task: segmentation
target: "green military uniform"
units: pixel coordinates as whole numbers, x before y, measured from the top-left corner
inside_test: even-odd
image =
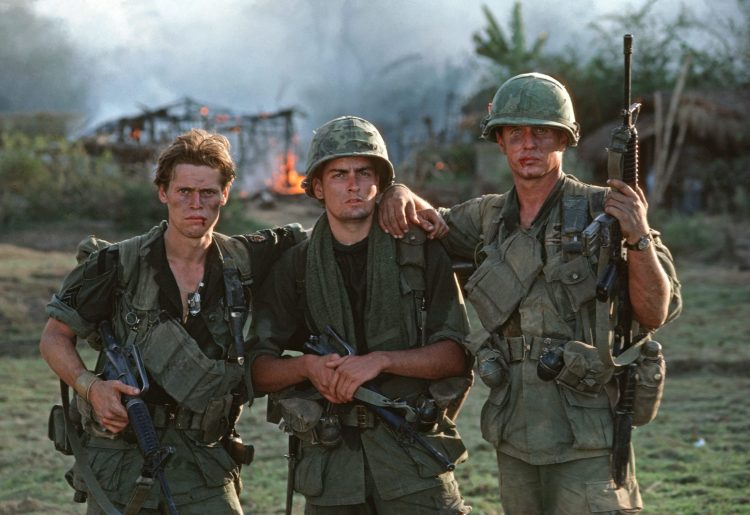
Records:
[[[240,467],[225,450],[223,440],[232,427],[243,403],[253,395],[247,368],[238,363],[228,320],[223,273],[226,260],[243,261],[237,268],[243,271],[242,285],[250,294],[283,251],[302,238],[298,225],[229,238],[216,233],[207,256],[199,309],[183,323],[179,289],[167,261],[164,238],[167,223],[163,223],[145,234],[95,252],[66,277],[60,290],[46,307],[48,315],[66,324],[82,339],[94,334],[98,320],[112,320],[115,337],[121,342],[132,341],[139,347],[151,385],[145,396],[162,446],[173,446],[176,451],[167,464],[165,474],[177,506],[182,513],[241,513],[238,496],[241,486],[239,475]],[[117,506],[125,506],[129,502],[142,467],[142,458],[129,430],[117,435],[104,432],[90,417],[84,419],[83,440],[89,465],[108,498]],[[143,504],[144,511],[157,510],[162,501],[157,481]],[[89,513],[99,513],[95,500],[89,495]],[[79,408],[85,414],[91,407],[78,397]],[[73,486],[86,491],[78,473]]]
[[[409,252],[401,252],[397,243],[374,223],[367,239],[347,248],[334,240],[325,213],[318,221],[309,241],[296,246],[282,257],[265,283],[258,297],[255,333],[257,340],[250,352],[251,361],[262,355],[280,356],[284,350],[299,350],[310,335],[321,334],[324,327],[329,324],[361,353],[378,350],[402,350],[447,339],[461,343],[467,327],[465,311],[450,270],[450,261],[439,244],[421,241]],[[317,394],[324,413],[335,413],[342,424],[343,441],[331,449],[304,435],[294,479],[295,490],[305,495],[307,503],[306,513],[361,513],[371,496],[379,513],[467,513],[471,509],[464,505],[451,472],[447,472],[420,447],[398,435],[358,405],[329,405]],[[461,462],[468,456],[453,423],[447,416],[442,416],[437,428],[425,434],[426,439],[451,460]],[[415,403],[429,393],[430,381],[394,376],[376,379],[385,395]],[[427,288],[420,293],[408,271],[414,272],[415,265]],[[311,395],[309,383],[295,391],[282,393],[285,397]],[[290,419],[286,425],[300,429]]]
[[[500,363],[502,372],[492,388],[482,411],[481,426],[483,437],[497,449],[504,509],[512,513],[541,513],[537,503],[545,499],[544,506],[554,506],[557,513],[605,512],[640,508],[641,503],[633,473],[623,488],[616,490],[610,480],[609,460],[613,431],[613,416],[607,392],[613,383],[611,370],[600,363],[592,367],[600,372],[587,379],[587,390],[565,387],[558,381],[542,381],[537,375],[537,362],[543,350],[574,340],[592,345],[596,315],[596,272],[589,258],[578,252],[562,252],[566,237],[560,228],[569,226],[567,218],[582,218],[586,225],[602,210],[604,189],[582,183],[570,175],[563,175],[528,230],[521,227],[518,201],[514,188],[504,195],[487,195],[440,211],[451,230],[444,242],[449,254],[470,259],[479,258],[480,264],[466,284],[467,298],[476,309],[489,341],[480,340],[472,350],[482,361],[482,353],[488,353]],[[538,490],[541,481],[540,473],[564,484],[566,475],[588,484],[585,495],[551,499],[548,492]],[[660,262],[669,275],[672,289],[671,319],[680,311],[680,291],[670,253],[653,231],[654,244]],[[553,491],[577,490],[573,484]]]

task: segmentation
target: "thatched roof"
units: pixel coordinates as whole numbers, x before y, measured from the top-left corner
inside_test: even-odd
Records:
[[[720,152],[726,156],[730,156],[748,152],[750,148],[750,94],[746,91],[685,91],[681,97],[675,120],[675,129],[683,124],[687,126],[688,141],[693,150],[705,149],[706,153]],[[611,130],[622,123],[619,118],[591,133],[584,131],[579,146],[579,154],[582,159],[593,162],[598,162],[606,158],[605,148],[609,145]],[[655,136],[654,94],[642,100],[641,113],[636,124],[641,144]],[[665,118],[671,99],[671,93],[662,93],[662,106]]]

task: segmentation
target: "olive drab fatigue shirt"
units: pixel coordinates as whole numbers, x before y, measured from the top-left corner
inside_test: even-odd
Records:
[[[333,449],[303,441],[295,476],[295,490],[305,495],[308,503],[323,506],[365,503],[365,461],[378,492],[384,499],[389,500],[438,486],[453,480],[453,474],[445,471],[417,445],[400,440],[384,423],[375,422],[373,428],[342,427],[344,441]],[[286,350],[300,351],[312,331],[306,322],[305,291],[300,279],[305,277],[307,242],[303,242],[284,254],[273,270],[257,298],[254,335],[257,340],[253,345],[250,354],[251,361],[262,355],[279,356]],[[468,327],[464,307],[451,272],[448,256],[437,242],[427,241],[425,250],[426,258],[427,312],[425,332],[427,345],[446,338],[460,343]],[[460,462],[466,459],[466,452],[453,422],[445,416],[435,432],[425,433],[425,438],[450,459]],[[388,396],[410,400],[421,394],[410,386],[400,391],[387,381],[382,386]],[[353,269],[341,270],[346,288],[353,291],[362,289],[349,278]],[[425,384],[423,380],[391,376],[400,384]],[[409,291],[401,291],[403,305],[414,309]],[[362,316],[375,317],[383,315],[376,311],[362,314],[352,313],[355,318]],[[404,349],[416,346],[417,342],[402,341],[399,346]],[[393,325],[398,326],[412,315],[400,315]],[[347,295],[347,291],[329,291],[330,295]],[[327,321],[316,320],[315,324],[323,328]],[[397,264],[392,261],[393,273],[399,273]],[[353,311],[363,304],[354,300]],[[343,256],[344,261],[358,258]],[[314,231],[310,241],[316,240]]]
[[[561,222],[564,200],[576,197],[588,204],[600,188],[582,183],[570,175],[564,175],[528,230],[520,227],[518,201],[513,190],[501,195],[486,195],[440,211],[451,229],[443,243],[450,254],[468,259],[485,258],[466,284],[467,298],[477,310],[482,324],[491,336],[489,345],[499,351],[508,370],[507,381],[491,390],[482,412],[481,425],[483,437],[502,452],[533,465],[544,465],[609,454],[612,442],[613,423],[608,396],[602,384],[597,392],[580,392],[558,385],[556,381],[542,381],[537,375],[538,358],[544,347],[572,340],[585,341],[595,320],[596,272],[587,257],[579,255],[565,259],[561,250]],[[672,289],[670,319],[679,312],[681,304],[680,290],[671,255],[655,232],[654,244],[660,262],[669,276]],[[588,224],[596,213],[588,212]]]
[[[240,489],[239,467],[217,441],[221,434],[207,434],[205,425],[217,410],[226,415],[227,392],[243,382],[244,372],[241,367],[224,361],[234,344],[225,318],[223,271],[216,244],[212,245],[207,258],[200,312],[182,324],[182,305],[176,283],[167,262],[163,233],[168,224],[164,223],[131,241],[137,241],[137,263],[108,262],[110,255],[122,260],[125,242],[121,242],[117,253],[109,252],[114,246],[100,250],[74,269],[64,280],[59,293],[55,294],[47,306],[48,315],[68,325],[79,337],[86,338],[93,334],[99,320],[112,319],[117,339],[123,342],[131,334],[122,321],[140,318],[144,324],[134,342],[140,348],[151,386],[144,398],[149,406],[172,406],[177,412],[172,422],[152,414],[161,445],[172,446],[175,450],[164,471],[176,504],[201,501],[217,494],[217,490],[232,482]],[[142,458],[136,444],[128,438],[92,432],[84,435],[84,444],[91,469],[110,500],[125,505],[129,500],[142,467]],[[244,248],[258,284],[282,252],[303,238],[301,227],[290,226],[236,237],[238,248]],[[213,376],[213,387],[204,389],[199,382],[193,392],[177,392],[181,383],[188,384],[194,379],[179,376],[192,363],[178,353],[188,347],[200,364],[227,373],[222,377]],[[159,487],[156,483],[144,504],[144,509],[156,509],[159,498]],[[126,266],[130,267],[128,285],[119,284],[118,274]],[[137,317],[129,316],[128,309],[137,304]],[[168,367],[174,360],[183,360],[183,367]],[[79,477],[75,487],[86,490]],[[162,378],[178,386],[162,385]],[[168,377],[164,369],[177,373]],[[195,372],[214,372],[210,368]],[[185,393],[186,399],[175,398]],[[170,356],[169,348],[177,352]]]

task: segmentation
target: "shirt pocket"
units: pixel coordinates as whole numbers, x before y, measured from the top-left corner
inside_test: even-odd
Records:
[[[497,448],[502,441],[502,436],[504,428],[507,422],[507,415],[505,411],[510,395],[510,382],[506,381],[502,385],[492,388],[488,397],[482,408],[480,427],[483,438]]]
[[[612,447],[613,431],[612,419],[608,397],[604,391],[595,396],[578,393],[566,388],[559,388],[563,395],[565,412],[574,437],[573,448],[581,450],[592,450],[608,448]]]
[[[583,256],[579,256],[568,262],[563,264],[558,268],[559,279],[562,284],[573,311],[578,312],[581,306],[595,297],[596,293],[596,286],[597,282],[591,266],[587,258]]]

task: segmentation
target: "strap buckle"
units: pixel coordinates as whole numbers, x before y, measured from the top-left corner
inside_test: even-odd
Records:
[[[356,415],[357,427],[363,429],[370,427],[372,425],[369,423],[368,416],[370,413],[365,406],[356,403],[355,407],[356,411]]]

